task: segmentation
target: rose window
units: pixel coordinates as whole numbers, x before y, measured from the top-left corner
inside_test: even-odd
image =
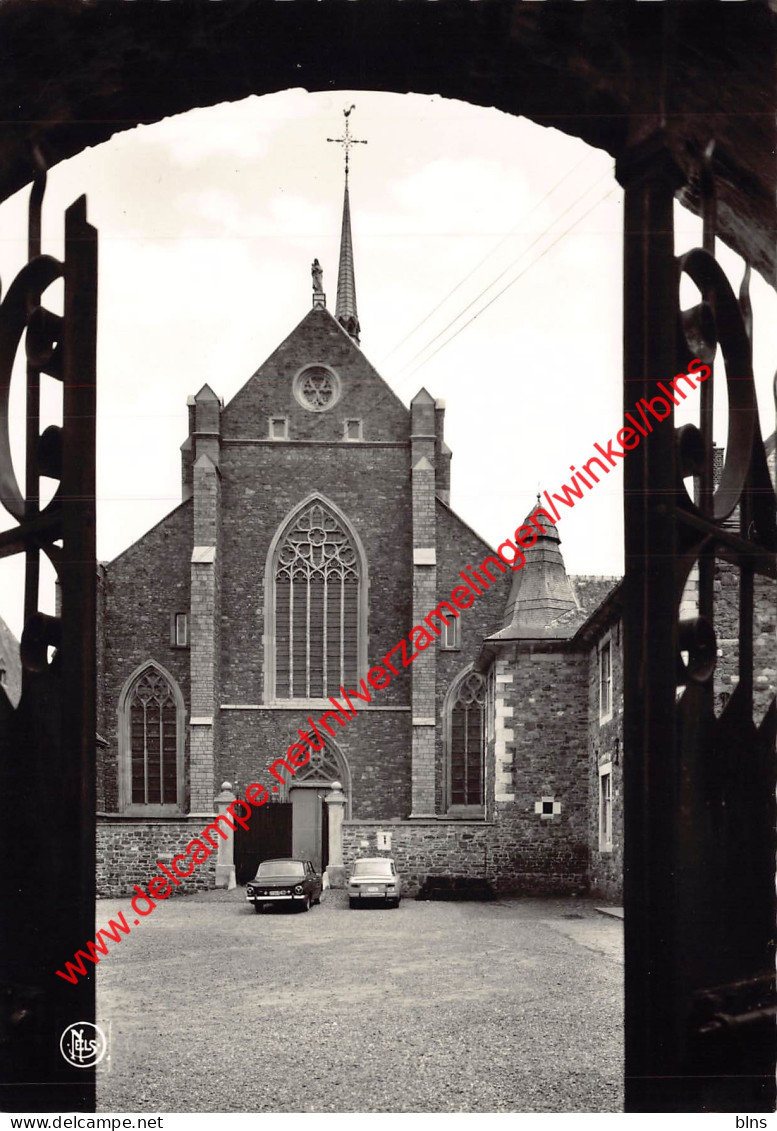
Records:
[[[329,370],[322,366],[310,366],[296,377],[294,390],[297,398],[304,407],[315,412],[322,412],[327,410],[335,404],[339,396],[339,383],[335,375]]]

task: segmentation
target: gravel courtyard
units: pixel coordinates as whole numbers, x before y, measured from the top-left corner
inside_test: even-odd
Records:
[[[111,1059],[98,1072],[98,1111],[150,1112],[437,1112],[612,1112],[622,1110],[622,923],[597,913],[592,901],[509,898],[490,904],[403,901],[400,909],[349,910],[343,892],[330,892],[308,914],[278,910],[256,917],[239,890],[169,900],[142,922],[98,966],[98,1019],[111,1030]],[[98,928],[120,909],[131,910],[127,899],[98,902]]]

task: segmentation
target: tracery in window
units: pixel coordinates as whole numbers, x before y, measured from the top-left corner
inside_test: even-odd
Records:
[[[449,806],[484,806],[484,753],[486,684],[482,675],[471,670],[460,680],[450,711],[448,758]]]
[[[294,393],[298,401],[306,408],[315,412],[324,412],[333,406],[339,398],[340,386],[336,375],[325,366],[315,365],[306,368],[296,376],[294,383]]]
[[[293,520],[276,551],[274,570],[275,598],[275,698],[324,698],[339,691],[340,686],[357,680],[359,662],[361,566],[356,548],[340,520],[322,503],[314,502],[302,510]]]
[[[177,741],[177,705],[170,682],[156,669],[148,668],[136,681],[128,697],[127,703],[130,719],[131,804],[153,805],[178,804]]]

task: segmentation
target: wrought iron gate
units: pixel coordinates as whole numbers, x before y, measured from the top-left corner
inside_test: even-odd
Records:
[[[60,1048],[60,1039],[70,1023],[95,1021],[94,972],[72,984],[55,975],[65,961],[94,936],[95,586],[95,380],[97,233],[86,221],[86,198],[81,196],[65,213],[65,261],[41,254],[41,209],[46,174],[41,169],[33,183],[29,213],[29,260],[8,288],[0,310],[0,499],[15,523],[0,535],[0,555],[25,554],[24,628],[21,642],[22,694],[15,710],[0,687],[0,797],[6,875],[0,905],[2,969],[2,1015],[0,1019],[0,1056],[3,1110],[94,1110],[95,1069],[68,1062]],[[19,487],[10,454],[9,396],[14,358],[24,336],[26,352],[26,472],[24,490]],[[40,374],[48,374],[62,385],[63,426],[40,429]],[[56,617],[39,611],[40,553],[53,563],[59,585],[61,610]],[[60,278],[64,279],[64,312],[61,317],[41,304],[46,290]],[[41,476],[59,481],[55,495],[46,506],[39,505]]]
[[[711,146],[700,161],[698,180],[684,189],[702,197],[705,245],[675,259],[672,203],[685,179],[665,133],[659,132],[635,144],[618,164],[617,175],[625,190],[624,402],[628,406],[655,393],[655,380],[671,380],[694,356],[711,365],[716,354],[728,402],[728,438],[719,486],[713,480],[712,401],[717,389],[712,375],[703,387],[699,428],[662,426],[625,461],[625,759],[626,1101],[629,1112],[770,1111],[774,1109],[775,998],[774,955],[775,701],[757,725],[753,718],[753,641],[754,587],[776,577],[775,501],[759,427],[752,371],[747,269],[738,300],[715,258],[714,154]],[[738,681],[722,712],[713,695],[717,651],[714,592],[721,561],[736,569],[739,577]],[[680,621],[680,599],[692,568],[698,575],[698,616]],[[685,275],[698,287],[700,301],[690,310],[680,309],[679,284]],[[698,489],[692,498],[682,480],[693,475]]]
[[[234,844],[236,882],[242,885],[255,877],[259,863],[264,859],[290,856],[292,848],[292,806],[290,802],[274,802],[255,810],[245,831],[240,825],[235,829]]]

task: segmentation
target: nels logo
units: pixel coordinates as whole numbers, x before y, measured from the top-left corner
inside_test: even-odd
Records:
[[[101,1028],[90,1022],[84,1021],[73,1023],[66,1028],[62,1034],[60,1041],[60,1050],[63,1057],[68,1063],[77,1068],[89,1068],[94,1066],[102,1060],[107,1050],[107,1039]]]

